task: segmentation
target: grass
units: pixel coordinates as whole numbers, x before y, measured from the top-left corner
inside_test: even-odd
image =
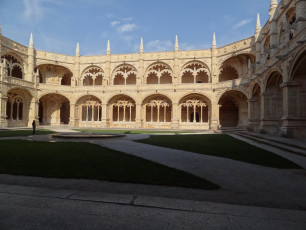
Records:
[[[54,142],[45,142],[14,140],[0,141],[0,173],[5,174],[9,174],[59,178],[77,178],[101,180],[117,182],[148,184],[185,187],[203,189],[218,189],[219,186],[199,177],[140,158],[96,145],[88,143]]]
[[[6,137],[23,136],[27,136],[32,135],[33,131],[30,129],[26,130],[1,130],[0,133],[0,137]],[[37,130],[36,131],[36,135],[52,134],[56,132],[50,130],[44,129],[39,129]]]
[[[161,130],[163,131],[153,130],[107,130],[109,129],[104,130],[86,129],[74,129],[74,130],[83,132],[96,133],[112,133],[129,134],[146,134],[163,133],[185,133],[188,131],[170,131],[172,130],[167,131]],[[191,131],[187,132],[190,133],[190,132]]]
[[[222,134],[217,135],[211,134],[205,135],[186,135],[164,136],[150,136],[150,138],[136,141],[143,143],[159,146],[177,149],[193,152],[201,154],[227,158],[244,162],[265,166],[284,169],[302,169],[300,166],[276,154],[270,152],[263,149],[258,148],[247,143],[234,138],[228,135]]]

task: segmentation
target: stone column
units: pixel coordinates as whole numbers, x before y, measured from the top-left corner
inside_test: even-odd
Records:
[[[70,103],[70,115],[69,122],[69,126],[74,127],[75,125],[75,107],[76,105],[72,103]]]
[[[306,136],[306,132],[302,131],[306,129],[306,119],[301,117],[300,118],[299,109],[302,109],[298,100],[300,95],[299,88],[303,85],[299,82],[291,81],[289,81],[282,84],[280,85],[283,89],[283,114],[281,130],[281,135],[287,137],[301,137]]]
[[[101,109],[102,108],[101,124],[102,128],[106,128],[109,127],[109,114],[108,107],[106,103],[102,103]],[[113,107],[109,107],[110,110]]]
[[[219,110],[221,106],[222,105],[220,105],[215,102],[216,103],[212,103],[212,107],[211,112],[212,113],[211,118],[210,125],[211,123],[211,128],[212,130],[216,130],[218,129],[220,124],[219,117]]]
[[[248,129],[253,131],[257,131],[259,127],[259,123],[260,117],[258,118],[255,117],[256,109],[256,104],[257,100],[252,98],[247,101],[248,103]]]
[[[136,106],[135,111],[136,109],[136,116],[135,123],[136,121],[135,128],[141,128],[142,126],[142,122],[143,118],[141,116],[142,112],[142,108],[141,103],[137,103]]]
[[[172,103],[172,113],[171,128],[174,129],[179,129],[179,113],[180,115],[179,108],[179,104],[177,103]]]
[[[298,33],[302,31],[306,28],[306,0],[297,0],[295,1],[296,9],[296,15],[297,33]]]
[[[8,97],[6,96],[2,93],[0,93],[0,128],[4,128],[8,127],[8,123],[6,117],[6,109]]]
[[[33,97],[29,105],[29,110],[28,123],[28,127],[32,127],[32,123],[34,119],[36,122],[37,127],[39,124],[38,115],[39,101],[35,100],[37,99]],[[24,114],[24,119],[26,119],[25,112]],[[24,111],[26,111],[25,109]],[[25,106],[25,103],[24,104]]]

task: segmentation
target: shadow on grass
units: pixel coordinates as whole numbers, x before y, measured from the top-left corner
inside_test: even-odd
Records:
[[[0,173],[22,175],[45,177],[95,179],[115,182],[132,183],[172,186],[212,190],[221,188],[219,186],[206,180],[190,174],[137,157],[89,143],[53,142],[24,141],[20,140],[9,140],[7,141],[0,141]]]
[[[30,129],[26,130],[12,130],[0,131],[0,137],[9,137],[22,136],[26,136],[33,135],[33,131]],[[41,129],[36,130],[36,135],[40,135],[51,134],[55,133],[54,131],[43,129]]]

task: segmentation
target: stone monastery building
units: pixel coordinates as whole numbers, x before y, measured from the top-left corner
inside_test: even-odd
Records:
[[[80,56],[78,44],[75,56],[64,55],[35,49],[32,34],[28,47],[3,36],[0,29],[0,128],[11,127],[28,127],[35,119],[41,125],[68,125],[74,127],[188,129],[206,130],[227,127],[237,127],[267,133],[291,137],[306,138],[306,0],[282,0],[278,5],[277,0],[271,0],[269,13],[270,18],[262,28],[258,14],[254,36],[217,48],[214,35],[211,49],[201,50],[180,51],[177,37],[173,51],[146,53],[141,40],[139,53],[112,55],[108,42],[106,55],[92,56]]]

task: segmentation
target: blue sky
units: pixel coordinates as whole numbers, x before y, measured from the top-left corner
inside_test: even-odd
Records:
[[[213,32],[216,32],[217,43],[218,47],[249,37],[254,34],[257,12],[260,13],[262,27],[267,22],[270,0],[235,0],[231,1],[225,0],[0,0],[0,22],[3,35],[23,44],[28,45],[30,35],[33,31],[35,49],[43,50],[71,55],[75,54],[76,43],[80,42],[81,55],[105,55],[107,40],[110,40],[112,54],[138,52],[141,36],[144,41],[144,51],[148,52],[173,50],[175,35],[178,35],[180,50],[199,49],[208,49],[211,45]]]

